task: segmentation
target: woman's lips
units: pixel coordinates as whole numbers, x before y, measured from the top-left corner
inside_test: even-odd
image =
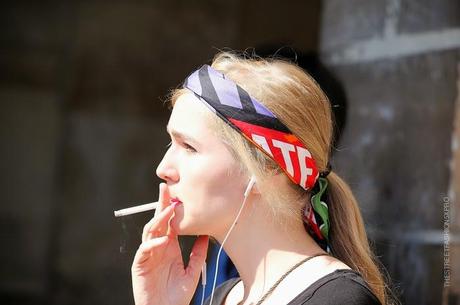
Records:
[[[181,202],[183,201],[178,200],[180,199],[174,198],[170,200],[170,201],[174,208],[183,203]]]

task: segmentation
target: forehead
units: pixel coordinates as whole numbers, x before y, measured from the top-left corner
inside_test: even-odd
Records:
[[[214,115],[194,94],[190,93],[187,93],[180,96],[176,101],[173,108],[168,125],[169,129],[194,136],[195,137],[199,136],[201,138],[209,136],[213,133],[210,131],[211,116]]]

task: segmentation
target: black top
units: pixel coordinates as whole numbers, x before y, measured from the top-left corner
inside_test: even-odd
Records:
[[[287,304],[290,305],[364,305],[382,305],[359,273],[350,269],[338,269],[322,277],[313,283]],[[215,290],[213,301],[213,305],[221,305],[229,292],[240,280],[239,278],[233,278],[219,285]],[[204,304],[209,305],[210,297],[208,297]]]

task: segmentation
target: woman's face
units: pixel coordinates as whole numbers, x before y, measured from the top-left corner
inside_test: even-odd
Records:
[[[171,197],[179,199],[183,204],[176,207],[175,216],[171,222],[173,229],[180,235],[212,235],[221,234],[229,228],[244,198],[243,194],[249,178],[240,172],[238,163],[234,160],[231,153],[223,143],[210,129],[210,116],[215,115],[199,100],[192,94],[184,94],[176,100],[167,128],[172,142],[156,171],[157,175],[167,183]]]

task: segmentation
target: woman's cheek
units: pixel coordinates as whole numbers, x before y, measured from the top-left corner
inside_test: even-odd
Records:
[[[172,228],[177,234],[182,235],[193,235],[198,234],[195,232],[198,227],[201,227],[200,221],[207,218],[206,217],[198,206],[196,202],[187,201],[181,205],[177,206],[175,212],[174,216],[171,220],[170,224]]]

